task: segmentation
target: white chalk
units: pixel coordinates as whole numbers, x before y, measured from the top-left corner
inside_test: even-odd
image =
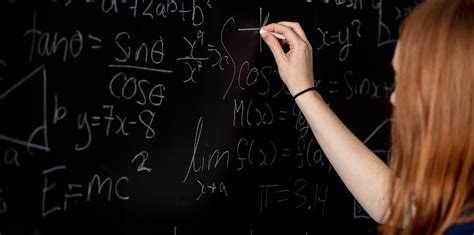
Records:
[[[271,34],[272,34],[279,39],[284,40],[286,39],[284,35],[279,33],[271,32]],[[263,29],[260,29],[259,33],[262,34],[264,32],[269,32]]]

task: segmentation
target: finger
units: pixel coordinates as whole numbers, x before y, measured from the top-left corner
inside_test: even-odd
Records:
[[[262,27],[262,29],[263,29],[269,32],[274,32],[279,33],[284,35],[286,41],[290,47],[291,48],[292,48],[300,42],[307,42],[299,36],[292,28],[281,24],[273,23]]]
[[[281,21],[282,22],[278,22],[278,24],[284,25],[291,28],[303,39],[308,42],[309,42],[305,33],[300,24],[297,22]]]
[[[273,35],[269,32],[263,32],[261,35],[261,36],[264,41],[269,47],[276,60],[277,64],[281,63],[285,58],[285,53],[283,49],[280,41]]]

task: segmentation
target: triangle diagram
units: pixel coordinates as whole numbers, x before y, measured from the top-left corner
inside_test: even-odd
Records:
[[[0,141],[5,141],[24,146],[30,151],[34,149],[50,152],[51,150],[48,143],[47,108],[47,77],[45,65],[41,65],[5,91],[0,92]]]

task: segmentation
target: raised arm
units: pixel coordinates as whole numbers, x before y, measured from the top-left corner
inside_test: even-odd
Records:
[[[309,91],[297,97],[296,102],[309,124],[314,135],[325,154],[340,177],[353,195],[373,219],[380,223],[384,223],[389,201],[389,192],[391,172],[390,168],[360,141],[342,122],[332,111],[324,101],[317,91]],[[312,54],[312,48],[304,32],[298,23],[290,22],[280,22],[263,26],[267,32],[262,33],[262,37],[271,50],[276,61],[281,78],[286,85],[292,95],[314,86]],[[269,32],[283,33],[286,39],[281,42]],[[290,49],[285,53],[281,44],[288,44]]]

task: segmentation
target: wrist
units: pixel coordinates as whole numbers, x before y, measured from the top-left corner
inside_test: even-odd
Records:
[[[298,81],[295,78],[294,80],[290,80],[286,82],[286,85],[291,95],[294,96],[298,93],[306,89],[317,86],[316,85],[313,79],[302,79]]]
[[[300,91],[293,95],[293,99],[295,100],[300,96],[304,95],[306,93],[312,92],[316,92],[317,94],[317,90],[315,86],[311,86],[313,87],[309,87]]]

